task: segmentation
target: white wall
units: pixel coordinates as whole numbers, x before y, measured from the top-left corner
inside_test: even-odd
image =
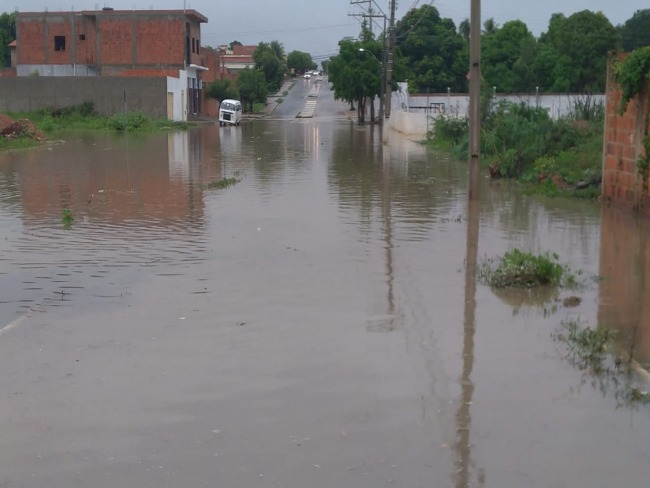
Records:
[[[469,102],[469,94],[437,94],[425,95],[420,94],[407,96],[406,111],[427,113],[434,117],[441,113],[446,113],[456,117],[463,117],[468,114]],[[578,94],[502,94],[496,93],[495,102],[506,100],[516,103],[524,103],[533,107],[540,107],[546,109],[551,117],[555,119],[568,115],[573,110],[576,101],[585,101],[587,96]],[[605,105],[605,94],[593,94],[591,102]]]
[[[167,77],[167,92],[173,93],[173,116],[171,119],[175,121],[187,121],[187,72],[183,70],[179,70],[179,78]]]

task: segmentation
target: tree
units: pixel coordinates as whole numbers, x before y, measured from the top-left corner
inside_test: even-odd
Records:
[[[320,62],[324,73],[327,74],[330,72],[328,70],[330,62],[329,60],[324,60]]]
[[[285,70],[283,61],[278,56],[277,48],[282,45],[273,40],[272,44],[261,42],[253,53],[253,57],[255,64],[255,68],[261,70],[265,77],[269,89],[273,91],[279,90],[282,84],[284,78]]]
[[[279,41],[275,40],[271,41],[270,45],[269,45],[279,60],[284,63],[285,57],[284,47]]]
[[[8,44],[16,39],[16,17],[15,13],[4,13],[0,15],[0,67],[10,66],[10,51]]]
[[[490,35],[486,31],[482,39],[482,74],[488,87],[497,86],[501,92],[521,92],[532,91],[536,85],[536,81],[532,67],[536,54],[536,41],[533,35],[528,29],[525,23],[519,20],[506,22],[501,28],[496,27],[490,30]]]
[[[350,40],[341,40],[339,44],[339,54],[331,59],[327,66],[329,79],[333,87],[335,98],[357,104],[357,118],[359,124],[363,124],[365,120],[366,99],[375,97],[380,92],[381,84],[381,65],[372,49],[378,50],[379,43],[375,40],[373,46],[368,42],[364,43]],[[367,45],[369,53],[361,52],[360,48],[366,50]]]
[[[252,111],[254,102],[265,102],[268,91],[268,87],[263,70],[246,68],[240,72],[237,81],[237,85],[244,110]]]
[[[239,99],[239,93],[235,84],[231,79],[224,79],[222,80],[215,80],[206,86],[205,91],[205,96],[216,100],[220,103],[222,100],[229,99]]]
[[[229,49],[232,50],[236,46],[241,46],[242,44],[242,43],[236,40],[233,40],[229,45]]]
[[[545,89],[553,91],[563,91],[567,90],[581,93],[590,92],[603,92],[605,87],[607,52],[616,49],[618,42],[616,30],[603,13],[584,10],[567,17],[561,14],[554,14],[549,23],[548,31],[540,36],[539,45],[545,55],[546,70],[550,68],[549,62],[552,58],[553,62],[551,86],[544,86]]]
[[[465,91],[467,84],[466,75],[469,63],[468,56],[468,46],[462,34],[458,32],[453,21],[447,18],[441,18],[437,9],[431,5],[424,5],[416,9],[411,9],[396,25],[395,32],[398,50],[402,54],[405,65],[405,77],[408,81],[410,90],[417,92],[446,92],[448,87],[455,91]]]
[[[313,69],[315,64],[312,59],[311,55],[307,53],[299,51],[292,51],[287,57],[287,65],[289,69],[294,69],[296,73],[302,74],[306,71]]]
[[[625,22],[620,31],[622,46],[625,51],[633,51],[641,47],[650,45],[650,9],[645,9],[643,10],[637,10],[632,17]]]

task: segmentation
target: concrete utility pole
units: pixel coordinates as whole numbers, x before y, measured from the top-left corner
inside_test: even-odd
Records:
[[[396,0],[390,0],[390,16],[388,32],[388,43],[386,69],[386,83],[384,92],[385,100],[384,108],[385,112],[385,117],[389,119],[391,111],[393,66],[393,53],[395,42],[395,22]]]
[[[368,4],[368,11],[360,14],[348,14],[349,16],[356,17],[362,17],[364,20],[369,19],[370,31],[372,34],[372,24],[374,23],[374,19],[383,19],[384,44],[382,49],[381,60],[375,57],[381,66],[380,76],[379,111],[379,115],[380,123],[383,123],[386,99],[386,86],[387,64],[387,47],[386,49],[387,40],[386,25],[387,17],[379,7],[379,13],[376,13],[372,6],[373,0],[351,0],[350,5],[357,5]]]
[[[471,0],[470,35],[470,60],[469,83],[470,106],[469,117],[469,188],[469,196],[470,200],[478,200],[479,194],[479,175],[480,171],[479,167],[480,149],[480,103],[481,75],[480,62],[481,36],[480,21],[481,17],[480,8],[481,5],[480,0]]]

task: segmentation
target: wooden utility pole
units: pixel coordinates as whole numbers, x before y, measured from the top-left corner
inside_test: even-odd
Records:
[[[481,75],[480,62],[481,36],[480,21],[481,17],[480,8],[481,5],[480,0],[471,0],[470,33],[470,60],[469,83],[470,108],[469,115],[469,196],[470,200],[478,200],[479,196],[479,178],[480,170],[479,166],[480,154],[480,105]]]
[[[384,109],[386,118],[390,117],[391,110],[392,92],[393,64],[393,54],[395,42],[395,22],[396,0],[390,0],[390,12],[388,34],[387,61],[386,64],[386,83],[384,92],[385,100]]]

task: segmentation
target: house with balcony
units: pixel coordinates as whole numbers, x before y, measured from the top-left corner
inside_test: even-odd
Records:
[[[115,10],[111,8],[104,9],[61,12],[17,12],[16,19],[15,72],[18,77],[34,76],[43,77],[155,77],[167,79],[166,98],[160,102],[167,107],[167,117],[176,120],[186,120],[188,114],[200,114],[202,109],[202,74],[209,69],[202,64],[201,49],[201,25],[209,20],[197,11],[189,9],[177,10]]]

